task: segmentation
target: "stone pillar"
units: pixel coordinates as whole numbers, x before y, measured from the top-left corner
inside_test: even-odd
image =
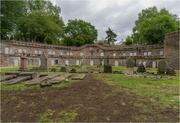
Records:
[[[21,65],[19,71],[23,71],[28,70],[27,65],[26,67],[27,59],[26,55],[23,51],[23,55],[21,57]]]

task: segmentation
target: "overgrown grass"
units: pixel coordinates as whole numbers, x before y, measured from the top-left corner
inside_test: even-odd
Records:
[[[145,78],[141,79],[136,77],[128,77],[123,74],[100,74],[99,73],[98,78],[109,84],[118,85],[118,87],[117,91],[125,90],[126,91],[136,92],[140,94],[141,95],[146,95],[150,96],[153,95],[153,96],[161,98],[161,102],[165,102],[172,105],[178,106],[179,104],[179,77],[177,76],[171,76],[172,80],[166,79],[169,77],[165,75],[163,77],[167,78],[165,79],[151,79]],[[103,75],[107,76],[107,78],[106,79]],[[122,88],[122,86],[126,87],[128,88]]]

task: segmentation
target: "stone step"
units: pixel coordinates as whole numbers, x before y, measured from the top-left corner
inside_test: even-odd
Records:
[[[50,75],[38,78],[33,79],[24,83],[27,85],[31,85],[40,84],[41,82],[55,77],[60,76],[59,74],[53,74],[51,75]]]
[[[83,80],[85,78],[86,74],[80,74],[72,78],[74,80]]]
[[[47,81],[47,83],[56,84],[57,84],[63,81],[67,78],[71,77],[73,74],[66,74],[59,77],[56,77]]]
[[[19,77],[12,79],[3,83],[5,85],[9,85],[19,83],[23,81],[27,80],[31,78],[30,76],[19,76]]]
[[[18,76],[16,75],[3,75],[5,76],[0,76],[0,82],[3,81],[15,78],[16,77]]]

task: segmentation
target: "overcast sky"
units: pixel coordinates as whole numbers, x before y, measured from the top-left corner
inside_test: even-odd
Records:
[[[66,25],[69,19],[81,19],[87,22],[90,22],[98,31],[98,39],[102,39],[106,37],[106,33],[105,32],[108,28],[109,27],[118,35],[116,39],[120,42],[123,38],[125,40],[127,36],[132,34],[132,29],[135,25],[134,23],[138,18],[138,13],[139,13],[144,9],[148,8],[149,7],[157,6],[158,10],[162,8],[166,8],[170,13],[177,14],[179,18],[180,16],[180,0],[52,0],[50,1],[59,6],[60,6],[61,10],[61,15]]]

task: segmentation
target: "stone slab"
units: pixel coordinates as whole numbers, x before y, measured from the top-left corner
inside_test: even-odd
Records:
[[[47,83],[56,84],[57,84],[63,81],[67,78],[71,77],[73,74],[67,74],[57,77],[54,78],[47,81]]]
[[[59,76],[59,74],[53,74],[51,75],[50,75],[38,78],[33,79],[24,83],[27,85],[34,85],[39,84],[43,81],[53,78]]]
[[[10,72],[6,72],[5,75],[18,75],[22,72],[20,71],[8,71]]]
[[[72,78],[74,80],[83,80],[85,78],[86,74],[80,74]]]
[[[127,74],[132,75],[133,73],[133,68],[125,68],[124,70],[124,74]]]
[[[0,82],[3,81],[15,78],[17,75],[3,75],[5,76],[0,76]]]
[[[32,79],[40,77],[39,76],[39,72],[23,72],[18,75],[19,76],[31,76]]]
[[[7,85],[16,84],[29,79],[32,77],[29,76],[18,76],[18,77],[5,82],[2,84]]]

